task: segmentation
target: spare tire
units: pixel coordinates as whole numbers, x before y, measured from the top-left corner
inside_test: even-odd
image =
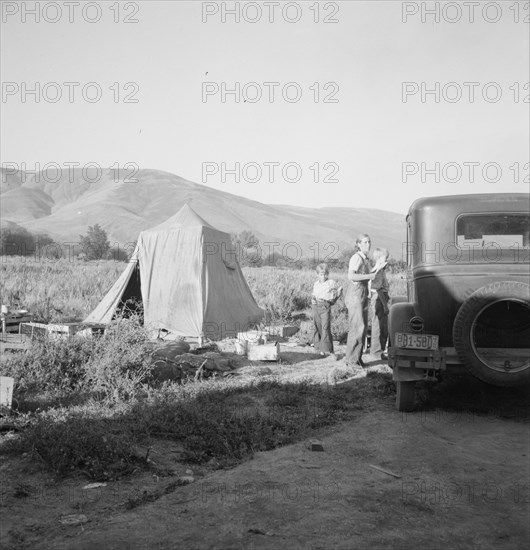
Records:
[[[499,386],[514,386],[530,382],[529,342],[530,338],[530,286],[522,282],[502,281],[479,288],[461,306],[455,318],[453,329],[453,342],[459,358],[473,375],[487,383]]]

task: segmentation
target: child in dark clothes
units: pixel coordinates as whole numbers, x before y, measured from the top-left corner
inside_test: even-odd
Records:
[[[387,360],[386,349],[388,338],[388,321],[390,297],[389,294],[389,284],[386,274],[386,263],[388,260],[389,254],[387,250],[383,248],[376,248],[373,253],[373,259],[376,264],[381,263],[385,266],[377,272],[375,277],[371,283],[371,289],[376,291],[377,295],[375,303],[375,309],[372,324],[371,345],[370,354],[384,360]]]

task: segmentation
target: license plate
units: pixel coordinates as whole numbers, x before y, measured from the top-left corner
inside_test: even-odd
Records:
[[[439,338],[438,335],[420,334],[399,333],[395,333],[396,347],[401,348],[428,350],[434,350],[438,349],[438,342]]]

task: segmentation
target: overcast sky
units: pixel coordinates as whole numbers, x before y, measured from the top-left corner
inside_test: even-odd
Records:
[[[430,13],[436,2],[365,1],[312,2],[253,2],[150,1],[146,2],[2,2],[1,51],[2,103],[1,162],[33,169],[55,162],[66,169],[69,163],[161,169],[205,185],[263,202],[313,207],[332,206],[368,207],[404,212],[417,197],[458,193],[528,191],[529,111],[529,2],[438,3],[439,13]]]

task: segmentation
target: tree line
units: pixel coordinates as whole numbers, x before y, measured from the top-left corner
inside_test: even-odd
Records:
[[[77,243],[58,243],[45,234],[34,234],[22,227],[2,229],[0,233],[0,255],[34,256],[41,259],[52,260],[62,258],[74,258],[87,261],[101,260],[128,261],[136,243],[129,243],[126,249],[111,246],[107,233],[99,224],[88,227],[86,234],[80,235]],[[232,248],[235,252],[239,263],[243,267],[258,267],[271,266],[280,268],[301,269],[313,269],[325,259],[331,270],[343,270],[347,268],[350,259],[354,252],[353,247],[344,249],[335,254],[311,257],[304,257],[297,259],[283,255],[279,250],[264,255],[259,240],[251,230],[245,230],[239,233],[231,235]],[[406,268],[404,262],[390,258],[389,265],[392,271],[401,271]]]
[[[259,240],[251,230],[245,230],[237,235],[231,235],[233,248],[237,253],[239,263],[243,267],[257,267],[272,266],[282,268],[301,269],[299,270],[313,269],[320,263],[324,261],[328,264],[330,270],[344,270],[348,268],[349,263],[351,256],[356,252],[352,246],[330,254],[323,253],[320,257],[317,253],[312,257],[302,257],[298,259],[294,259],[283,254],[279,251],[264,255]],[[401,260],[390,258],[388,263],[390,270],[395,272],[406,270],[406,263]]]
[[[39,259],[52,260],[63,258],[76,258],[89,261],[102,259],[122,261],[127,261],[131,251],[126,250],[111,246],[106,232],[98,223],[93,226],[89,226],[86,234],[80,235],[78,241],[74,243],[61,243],[53,240],[49,235],[41,233],[35,234],[20,226],[12,228],[7,227],[0,230],[0,256],[33,256]]]

